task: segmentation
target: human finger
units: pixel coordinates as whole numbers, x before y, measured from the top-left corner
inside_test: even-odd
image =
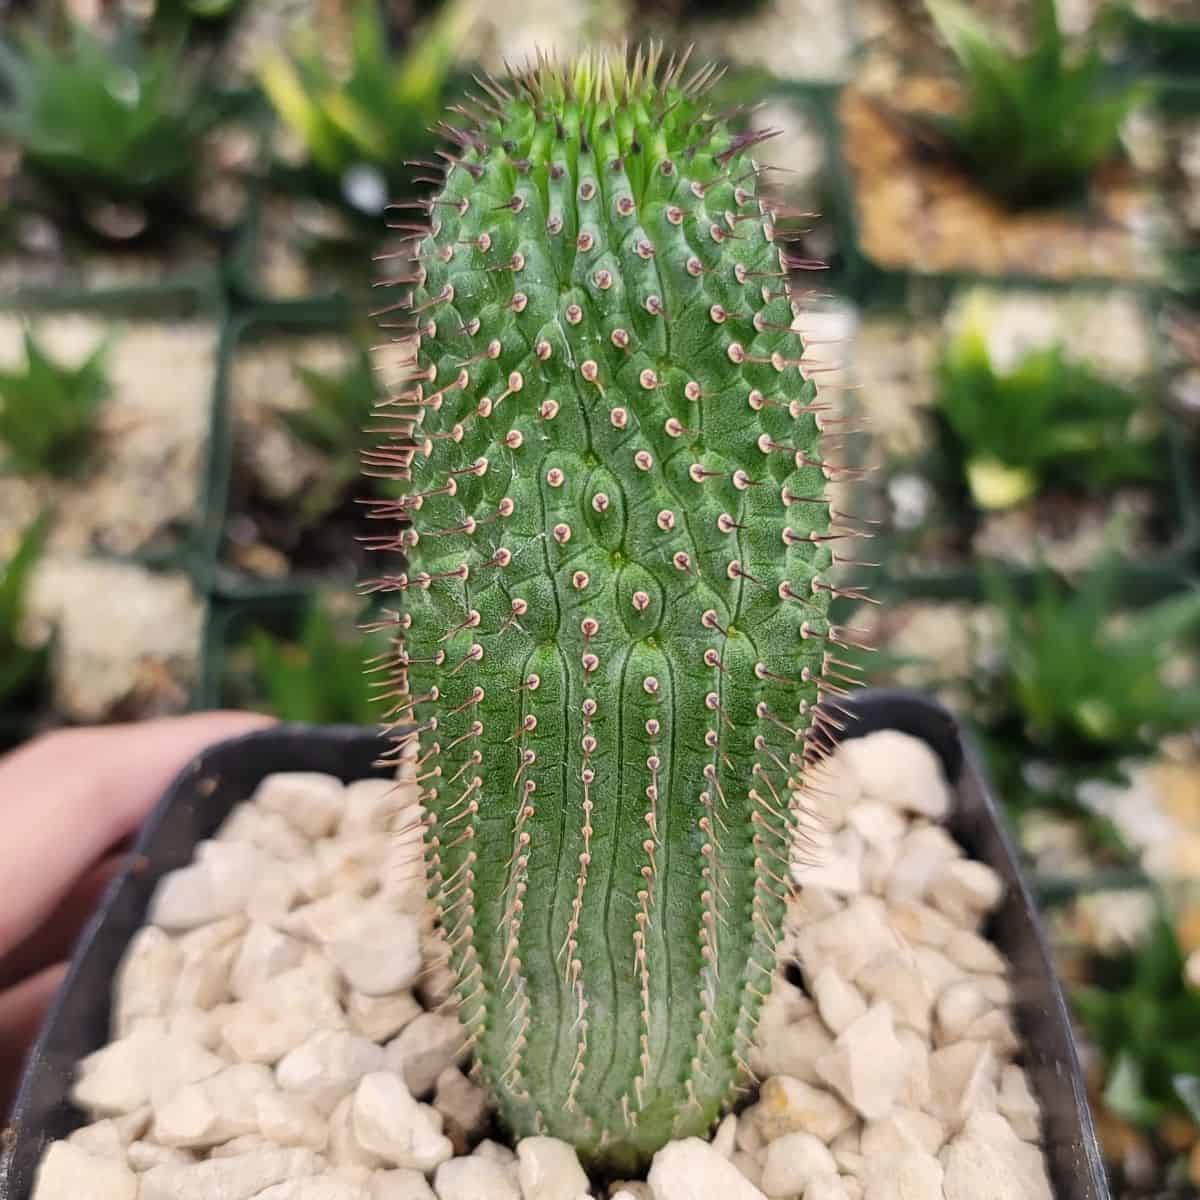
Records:
[[[5,881],[6,902],[0,909],[0,958],[10,952],[42,924],[85,872],[140,825],[170,779],[207,745],[269,724],[271,719],[255,714],[215,712],[122,725],[60,731],[37,739],[0,760],[0,822],[6,834],[0,841],[0,878]]]

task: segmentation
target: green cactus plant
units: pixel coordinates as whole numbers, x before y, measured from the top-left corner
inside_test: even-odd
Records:
[[[440,195],[425,202],[431,224],[413,229],[411,291],[388,309],[412,319],[396,340],[408,362],[376,415],[394,434],[366,458],[368,469],[406,481],[403,498],[369,501],[374,549],[407,552],[406,570],[367,584],[368,593],[400,595],[396,664],[384,687],[397,757],[418,741],[428,869],[458,982],[459,1011],[502,1118],[517,1136],[543,1132],[570,1141],[597,1172],[632,1171],[670,1138],[705,1133],[745,1079],[760,1004],[771,987],[800,803],[794,787],[838,725],[839,649],[849,634],[827,619],[838,539],[851,536],[825,492],[840,469],[822,456],[820,434],[832,419],[803,368],[788,268],[750,151],[762,135],[736,134],[705,97],[714,72],[651,51],[627,58],[588,55],[567,66],[543,60],[460,109],[443,128],[455,145]]]

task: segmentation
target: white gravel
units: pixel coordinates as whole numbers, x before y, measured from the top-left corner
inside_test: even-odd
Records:
[[[788,916],[774,988],[764,1009],[751,1065],[762,1081],[753,1103],[723,1120],[711,1138],[674,1141],[658,1153],[645,1180],[619,1181],[594,1193],[570,1146],[542,1136],[502,1145],[486,1094],[474,1084],[444,972],[432,966],[438,945],[413,856],[389,854],[395,841],[411,842],[416,785],[373,781],[349,785],[310,772],[272,776],[197,851],[193,864],[165,878],[116,978],[112,1043],[80,1062],[72,1096],[92,1122],[46,1150],[34,1189],[37,1200],[524,1200],[1051,1200],[1039,1145],[1039,1112],[1020,1064],[1005,961],[979,931],[1004,888],[990,867],[968,860],[940,826],[952,800],[935,758],[923,744],[890,731],[847,745],[810,785],[823,854],[808,839],[792,870],[801,888]]]

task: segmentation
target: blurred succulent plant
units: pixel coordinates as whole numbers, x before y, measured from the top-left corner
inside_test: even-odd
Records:
[[[371,675],[363,672],[363,640],[349,623],[320,598],[314,598],[308,605],[296,638],[284,638],[256,628],[245,639],[253,661],[254,687],[259,707],[282,719],[324,724],[345,723],[368,725],[377,721],[377,706],[372,699]],[[386,643],[380,643],[379,651],[386,649]]]
[[[220,117],[224,107],[212,87],[201,88],[184,65],[180,43],[150,46],[127,31],[109,43],[77,25],[63,47],[31,28],[17,41],[0,40],[0,134],[21,146],[25,164],[79,202],[97,198],[120,202],[161,200],[191,173],[197,161],[197,141]]]
[[[1167,684],[1163,672],[1185,636],[1200,628],[1200,590],[1192,589],[1144,609],[1113,618],[1118,603],[1116,559],[1109,559],[1095,569],[1072,591],[1046,569],[1038,576],[1031,604],[1018,595],[1011,582],[994,570],[985,575],[988,598],[1002,610],[1007,630],[1007,651],[998,681],[1009,711],[1019,715],[1032,742],[1054,746],[1057,757],[1103,752],[1125,755],[1169,732],[1188,728],[1200,720],[1200,684]]]
[[[242,0],[160,0],[156,7],[156,13],[166,14],[177,11],[187,18],[203,21],[217,21],[229,16],[239,5]]]
[[[1087,491],[1158,476],[1162,469],[1150,431],[1138,428],[1141,399],[1134,391],[1104,378],[1089,368],[1070,359],[1060,345],[1031,351],[1006,372],[992,366],[986,334],[987,309],[982,302],[971,302],[963,328],[945,348],[937,372],[939,410],[975,504],[982,509],[1003,509],[1030,499],[1045,482]]]
[[[47,525],[46,517],[42,517],[32,523],[24,533],[13,555],[0,569],[0,706],[9,704],[28,691],[45,670],[48,654],[46,646],[30,647],[23,641],[22,634],[30,577],[44,547]]]
[[[342,503],[351,485],[359,485],[360,455],[366,441],[364,432],[370,424],[378,393],[377,378],[366,353],[359,353],[350,364],[339,373],[324,374],[310,368],[298,367],[297,372],[309,392],[311,401],[307,408],[280,413],[281,419],[294,437],[322,455],[328,461],[328,469],[322,478],[300,498],[301,516],[308,520],[318,519]]]
[[[1125,0],[1118,0],[1103,13],[1106,24],[1121,40],[1129,55],[1140,69],[1175,73],[1187,76],[1194,75],[1200,63],[1200,11],[1194,5],[1176,20],[1164,15],[1152,17],[1139,12],[1137,6]]]
[[[23,368],[0,372],[0,469],[29,474],[45,472],[62,478],[76,473],[84,466],[96,445],[100,411],[110,392],[106,369],[107,344],[102,344],[77,367],[65,366],[50,359],[30,330],[24,336],[26,362]]]
[[[1140,1129],[1151,1130],[1168,1114],[1183,1112],[1200,1123],[1200,1026],[1200,990],[1190,987],[1185,979],[1184,956],[1170,921],[1161,913],[1148,937],[1136,951],[1094,963],[1094,984],[1074,990],[1073,1007],[1089,1036],[1102,1052],[1105,1062],[1104,1102],[1111,1111]]]
[[[368,214],[378,214],[390,198],[390,188],[404,179],[403,164],[434,143],[427,130],[438,119],[445,105],[453,56],[470,21],[470,10],[462,0],[448,0],[405,56],[397,58],[390,53],[384,17],[378,0],[356,0],[352,17],[349,70],[339,74],[328,62],[314,33],[302,41],[291,56],[282,53],[268,59],[260,69],[260,82],[280,117],[302,141],[312,166],[335,179],[347,204]]]
[[[1018,206],[1046,205],[1081,192],[1093,171],[1116,153],[1120,128],[1127,115],[1147,95],[1144,85],[1115,80],[1094,39],[1077,55],[1069,52],[1058,22],[1055,0],[1033,0],[1033,33],[1031,49],[1021,54],[1013,51],[960,0],[926,0],[926,7],[958,63],[965,95],[962,114],[933,121],[984,186],[1006,202]]]

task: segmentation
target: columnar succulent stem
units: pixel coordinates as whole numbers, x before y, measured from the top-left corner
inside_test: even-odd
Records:
[[[372,469],[408,481],[403,499],[372,502],[371,515],[398,528],[376,544],[407,549],[407,573],[379,579],[372,590],[403,593],[397,660],[388,684],[396,739],[419,731],[428,867],[458,982],[459,1010],[503,1119],[516,1134],[548,1133],[569,1140],[596,1169],[629,1171],[670,1138],[705,1132],[736,1090],[771,976],[788,886],[798,778],[832,719],[819,707],[839,632],[828,623],[831,516],[819,438],[824,406],[804,373],[786,267],[749,152],[757,137],[733,134],[704,98],[713,69],[695,71],[654,51],[627,59],[589,55],[566,67],[543,61],[456,111],[443,130],[455,145],[426,226],[413,230],[407,379],[378,410],[392,437],[370,458]]]

